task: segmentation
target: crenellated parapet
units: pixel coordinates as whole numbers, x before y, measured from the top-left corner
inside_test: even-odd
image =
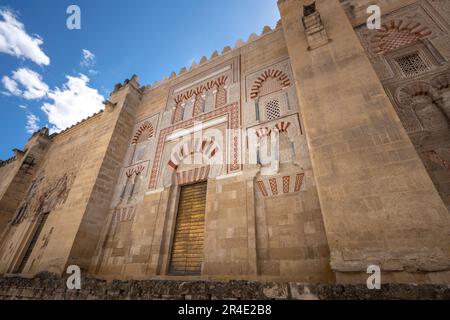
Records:
[[[145,90],[150,90],[160,86],[167,83],[172,80],[177,78],[206,64],[214,61],[224,56],[232,53],[239,49],[260,39],[267,35],[279,30],[283,27],[280,19],[274,29],[268,25],[264,26],[260,34],[253,33],[248,37],[247,41],[240,39],[237,40],[233,47],[229,46],[225,46],[220,53],[216,50],[212,53],[209,59],[205,56],[202,56],[198,62],[194,60],[190,66],[181,68],[177,74],[174,70],[170,75],[165,77],[160,81],[156,81],[150,85],[146,85],[142,88]],[[119,90],[123,85],[121,84],[117,84],[114,90]]]

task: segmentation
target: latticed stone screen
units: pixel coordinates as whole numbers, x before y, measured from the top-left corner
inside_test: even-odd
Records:
[[[266,118],[269,120],[274,120],[281,117],[280,104],[279,100],[277,99],[271,99],[273,100],[269,100],[266,104]]]
[[[406,77],[417,75],[420,74],[429,70],[429,68],[422,59],[417,53],[412,53],[414,54],[410,54],[397,58],[396,57],[396,61],[399,66]]]

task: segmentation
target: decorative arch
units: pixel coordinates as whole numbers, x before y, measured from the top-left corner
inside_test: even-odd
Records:
[[[279,70],[275,69],[268,69],[259,76],[252,86],[250,96],[252,100],[262,95],[266,95],[271,93],[285,88],[290,86],[291,84],[289,77],[283,72]]]
[[[216,96],[215,107],[216,109],[225,106],[227,102],[227,91],[225,88],[227,77],[223,76],[217,79],[215,84],[217,91]]]
[[[216,100],[216,104],[215,109],[219,108],[225,105],[227,101],[227,92],[225,88],[226,83],[228,79],[228,76],[221,76],[216,79],[211,80],[195,88],[186,91],[177,95],[174,99],[175,105],[173,114],[172,119],[172,125],[183,120],[184,110],[184,103],[195,97],[192,116],[195,117],[203,112],[203,107],[204,101],[202,95],[206,92],[215,89],[217,90]]]
[[[256,131],[256,134],[258,138],[262,138],[268,136],[270,136],[272,132],[272,129],[271,129],[267,127],[263,127],[265,128],[261,128]]]
[[[216,86],[220,86],[225,85],[228,78],[227,76],[223,76],[219,77],[217,80],[216,78],[215,84]]]
[[[377,54],[384,54],[402,47],[407,46],[431,35],[433,32],[419,22],[406,22],[403,20],[393,20],[382,25],[382,27],[377,34],[372,37],[371,42],[373,52]]]
[[[143,124],[142,124],[136,132],[134,136],[132,141],[132,145],[136,145],[140,143],[144,142],[153,137],[154,133],[154,128],[152,124],[147,121]]]
[[[261,138],[266,136],[270,136],[275,129],[278,133],[287,133],[289,128],[291,124],[290,122],[280,121],[282,122],[276,123],[273,127],[273,128],[266,127],[260,128],[256,130],[256,134],[258,138]]]
[[[413,132],[427,130],[433,130],[448,127],[449,119],[439,102],[439,95],[433,86],[423,81],[418,81],[398,89],[396,96],[399,106],[397,109],[400,119],[408,132]],[[428,100],[426,101],[415,103],[414,98],[418,97],[424,97]]]
[[[180,105],[186,101],[187,101],[194,97],[202,94],[207,91],[221,87],[226,85],[226,81],[228,80],[228,76],[221,76],[214,80],[209,81],[193,89],[190,89],[182,93],[177,95],[174,99],[176,105]]]
[[[202,140],[197,138],[193,143],[189,141],[176,148],[172,151],[172,155],[170,161],[168,162],[168,166],[177,171],[179,165],[182,161],[182,160],[191,155],[195,153],[201,153],[209,159],[212,159],[216,155],[220,148],[220,147],[214,140],[210,139],[206,139]]]
[[[182,120],[183,119],[184,107],[183,105],[184,99],[183,95],[179,95],[174,99],[175,103],[174,111],[172,117],[172,124],[174,124]]]
[[[126,170],[125,173],[126,177],[124,186],[120,195],[120,199],[119,202],[121,202],[128,199],[129,200],[133,198],[135,194],[136,189],[139,190],[140,188],[139,178],[142,174],[144,171],[146,167],[142,165],[138,165],[138,166],[133,167]]]
[[[432,87],[439,92],[450,88],[450,74],[443,74],[445,75],[440,75],[432,79],[431,82]]]
[[[450,162],[445,159],[443,159],[441,155],[440,155],[434,150],[430,150],[432,151],[427,151],[422,153],[426,156],[434,163],[445,169],[446,169],[450,170]]]
[[[282,133],[283,132],[287,132],[289,127],[290,127],[291,123],[290,122],[286,122],[282,121],[282,122],[276,124],[274,128],[278,130],[278,132]]]
[[[431,85],[427,83],[422,81],[418,81],[405,86],[399,89],[396,96],[398,102],[402,105],[411,105],[413,98],[421,96],[425,97],[429,97],[432,101],[436,100],[438,95],[435,89]]]
[[[134,175],[139,175],[144,171],[145,167],[146,166],[139,165],[139,166],[131,168],[126,171],[126,176],[129,178],[133,176]]]
[[[195,101],[193,106],[192,115],[194,117],[198,115],[203,112],[204,105],[205,101],[202,96],[203,94],[203,90],[198,88],[194,94],[195,96]]]
[[[280,121],[269,127],[261,127],[255,131],[258,143],[257,144],[258,160],[262,167],[261,171],[264,175],[269,174],[274,174],[278,172],[279,164],[292,162],[295,158],[295,146],[294,146],[297,130],[288,130],[291,126],[291,122],[287,121]]]

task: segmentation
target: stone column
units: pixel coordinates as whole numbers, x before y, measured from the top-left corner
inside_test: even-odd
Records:
[[[379,264],[384,276],[383,281],[426,281],[449,282],[450,216],[414,148],[363,49],[342,7],[338,0],[316,0],[316,9],[320,15],[325,31],[318,34],[325,35],[332,41],[322,41],[320,46],[311,46],[309,36],[302,21],[304,5],[309,5],[313,1],[297,0],[278,0],[285,37],[292,66],[314,172],[331,253],[331,266],[336,274],[338,282],[346,281],[365,282],[367,278],[366,270],[370,264]],[[417,271],[424,272],[419,279]]]

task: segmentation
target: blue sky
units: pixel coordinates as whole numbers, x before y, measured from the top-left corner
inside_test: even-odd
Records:
[[[23,148],[33,129],[46,126],[57,132],[101,108],[101,100],[108,96],[115,83],[121,82],[135,73],[139,76],[141,85],[151,84],[174,71],[178,72],[184,66],[189,67],[193,60],[198,62],[203,55],[209,57],[216,49],[220,52],[225,45],[233,46],[238,39],[246,40],[252,32],[260,33],[265,24],[274,27],[279,18],[276,0],[177,0],[169,1],[135,0],[124,1],[112,0],[41,0],[37,1],[23,0],[6,1],[0,0],[0,149],[0,159],[4,160],[12,156],[12,148]],[[81,30],[70,30],[66,28],[67,7],[73,3],[81,8]]]

